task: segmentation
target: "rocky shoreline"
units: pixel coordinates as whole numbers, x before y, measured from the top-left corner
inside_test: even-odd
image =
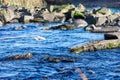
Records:
[[[14,4],[8,3],[6,1],[4,6],[3,4],[0,8],[0,26],[7,25],[5,24],[12,23],[29,23],[33,22],[38,23],[57,22],[61,22],[62,24],[58,26],[54,26],[49,28],[44,28],[40,30],[54,30],[58,29],[63,30],[72,30],[78,28],[83,28],[87,31],[89,31],[97,33],[102,33],[117,32],[119,31],[120,23],[120,12],[114,13],[108,8],[104,7],[103,7],[96,9],[96,8],[92,10],[87,10],[85,6],[83,4],[79,3],[77,6],[73,4],[55,5],[46,5],[46,2],[41,2],[41,0],[40,1],[37,5],[30,4],[33,6],[31,6],[21,5],[21,3],[17,3],[20,5],[17,5],[14,1]],[[88,50],[81,50],[81,48],[74,49],[70,49],[72,50],[70,51],[77,52],[73,50],[77,50],[81,52],[84,51],[91,51],[89,48],[92,46],[86,46],[88,47]],[[22,26],[18,28],[13,29],[16,30],[20,30],[25,28],[28,26]],[[108,46],[105,48],[104,45],[102,45],[104,48],[94,48],[97,50],[101,49],[107,49],[108,47]],[[105,42],[110,42],[106,40],[100,41],[101,43],[101,44]],[[119,46],[117,43],[117,40],[113,40],[113,44],[114,42]],[[97,44],[93,42],[89,44],[95,45]],[[68,22],[68,24],[64,24],[65,23],[63,22]],[[104,44],[106,45],[110,44],[108,43]],[[116,48],[117,46],[113,47],[111,48]],[[8,4],[10,5],[5,5]],[[88,43],[87,45],[89,45]],[[39,5],[41,6],[38,6]],[[119,42],[119,39],[118,40]]]

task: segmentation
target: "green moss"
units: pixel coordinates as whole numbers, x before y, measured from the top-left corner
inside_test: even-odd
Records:
[[[115,48],[115,44],[113,43],[108,43],[108,48],[110,49]]]
[[[85,19],[85,15],[83,13],[76,11],[74,14],[74,18],[77,19]]]

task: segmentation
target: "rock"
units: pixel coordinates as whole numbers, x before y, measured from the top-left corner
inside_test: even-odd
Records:
[[[34,17],[29,15],[25,15],[20,18],[20,22],[29,23],[33,20],[34,20]]]
[[[89,25],[92,24],[96,24],[96,19],[94,18],[96,18],[94,14],[87,14],[86,17],[86,19],[85,19]]]
[[[120,47],[120,39],[115,39],[113,40],[98,40],[90,42],[82,46],[79,46],[71,48],[70,51],[74,53],[79,53],[83,52],[94,51],[107,49],[111,49]]]
[[[10,21],[15,18],[15,14],[14,11],[8,8],[2,8],[0,12],[0,14],[2,14],[4,18],[4,21],[5,23]]]
[[[2,59],[2,61],[6,61],[13,60],[26,60],[31,58],[32,57],[32,53],[28,53],[24,55],[18,55],[12,56],[8,58]]]
[[[56,12],[52,13],[48,13],[40,15],[42,16],[44,20],[51,22],[64,22],[65,20],[65,15],[61,13],[57,13]]]
[[[99,26],[99,27],[94,25],[94,24],[91,25],[87,25],[89,26],[85,27],[85,30],[88,31],[99,30],[97,29],[101,30],[103,28]]]
[[[0,27],[3,26],[3,23],[4,22],[0,21]]]
[[[67,4],[69,5],[62,5],[58,6],[60,5],[55,5],[53,11],[56,12],[63,13],[67,13],[70,9],[74,9],[76,7],[72,4]]]
[[[15,27],[14,30],[21,30],[25,28],[27,28],[27,26],[17,26],[19,27]]]
[[[118,39],[120,39],[120,32],[116,32],[112,33],[108,33],[104,34],[104,36],[105,40]]]
[[[43,28],[40,30],[58,30],[56,29],[65,30],[72,30],[76,28],[73,24],[63,24],[61,25],[60,25],[48,28]]]
[[[105,17],[97,17],[96,20],[96,25],[99,26],[105,24],[105,23],[107,20],[107,18]]]
[[[99,13],[105,16],[108,16],[112,14],[111,10],[107,8],[104,7],[96,10],[94,10],[95,15],[96,14]]]
[[[75,62],[75,60],[73,59],[71,59],[63,57],[59,58],[49,57],[46,59],[44,59],[50,62],[56,62],[54,63],[63,62]]]
[[[25,23],[29,23],[30,21],[34,19],[34,17],[33,16],[29,16],[25,15],[24,17],[24,21]]]
[[[76,28],[86,27],[88,24],[85,20],[81,19],[74,19],[73,22]]]
[[[115,26],[107,26],[109,27],[104,27],[100,29],[96,29],[92,30],[92,32],[99,33],[107,33],[114,32],[118,32],[119,31],[119,27]]]
[[[78,7],[77,7],[80,12],[84,12],[86,8],[85,7],[83,4],[79,3]]]

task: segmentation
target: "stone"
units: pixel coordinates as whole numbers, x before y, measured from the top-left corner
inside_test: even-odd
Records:
[[[3,26],[3,23],[4,22],[0,21],[0,27]]]
[[[119,31],[119,27],[115,26],[106,26],[108,27],[103,27],[100,29],[96,29],[92,30],[92,32],[97,33],[107,33],[114,32],[118,32]]]
[[[59,30],[57,29],[64,30],[72,30],[76,28],[73,24],[63,24],[61,25],[60,25],[48,28],[43,28],[40,30]]]
[[[18,55],[12,56],[1,60],[4,61],[17,60],[26,60],[31,58],[32,57],[32,53],[28,53],[26,54],[22,55]]]
[[[91,31],[101,29],[103,28],[99,26],[99,27],[94,25],[94,24],[90,25],[89,25],[86,27],[85,28],[86,31]]]
[[[112,49],[120,47],[120,39],[115,39],[111,40],[98,40],[90,42],[82,46],[78,46],[71,48],[70,49],[71,52],[77,54],[78,53],[85,52],[94,51],[108,49]]]
[[[44,20],[51,22],[64,22],[65,20],[65,15],[61,13],[58,13],[54,12],[52,13],[48,13],[40,15],[42,16]]]
[[[97,17],[96,20],[96,25],[99,26],[105,24],[105,23],[107,20],[107,18],[105,17]]]
[[[94,11],[95,14],[99,13],[105,16],[108,16],[112,14],[111,10],[107,8],[103,7],[103,8],[98,9]]]
[[[2,14],[4,18],[4,22],[8,22],[15,18],[15,15],[14,11],[8,8],[2,8],[2,11],[1,9],[0,14]]]
[[[120,39],[120,32],[115,32],[113,33],[108,33],[104,34],[104,36],[105,40],[109,40],[116,39]]]
[[[21,30],[27,28],[27,26],[23,26],[25,25],[21,26],[18,26],[13,29],[15,30]]]
[[[78,8],[80,12],[84,12],[86,8],[85,7],[83,4],[79,3],[77,8]]]
[[[20,22],[29,23],[33,20],[34,20],[34,16],[26,15],[22,16],[21,17],[19,20]]]
[[[73,23],[77,29],[78,28],[86,27],[88,24],[85,20],[81,19],[75,19],[74,18]]]

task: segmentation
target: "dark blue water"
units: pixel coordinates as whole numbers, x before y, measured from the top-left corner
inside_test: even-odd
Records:
[[[102,34],[92,33],[84,31],[84,29],[78,29],[65,31],[57,30],[51,31],[53,30],[45,31],[40,30],[41,28],[55,26],[55,25],[59,25],[61,23],[49,23],[48,26],[42,25],[44,24],[38,24],[32,23],[30,24],[13,24],[0,28],[0,59],[16,55],[23,55],[29,52],[33,53],[33,57],[31,59],[27,60],[0,61],[0,80],[81,80],[81,78],[77,72],[76,73],[75,68],[78,68],[82,70],[85,74],[89,80],[119,80],[120,78],[120,49],[104,50],[102,50],[94,52],[86,52],[79,54],[74,54],[69,51],[69,47],[70,48],[74,46],[82,45],[89,42],[90,41],[96,40],[100,40],[104,39],[104,35]],[[61,62],[57,63],[49,62],[44,59],[48,57],[54,57],[61,58],[61,57],[73,59],[76,61],[74,62]],[[17,27],[22,25],[24,25],[28,26],[27,28],[20,30],[14,30],[14,27]],[[33,38],[36,36],[41,36],[45,38],[47,39],[45,40],[37,40]]]

